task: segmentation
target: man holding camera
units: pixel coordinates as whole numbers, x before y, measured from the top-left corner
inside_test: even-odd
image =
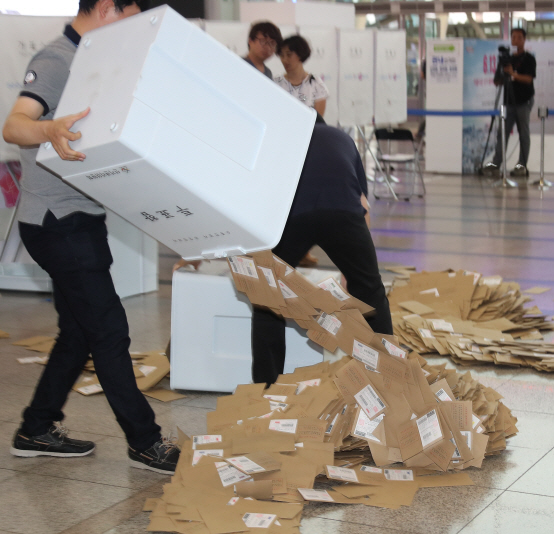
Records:
[[[506,62],[501,61],[495,74],[494,83],[498,86],[504,84],[504,103],[506,107],[506,116],[505,127],[507,140],[515,122],[519,134],[520,150],[518,162],[509,175],[516,177],[528,177],[527,163],[530,149],[530,115],[534,102],[534,88],[533,81],[536,76],[536,61],[534,56],[524,50],[526,31],[522,28],[513,28],[511,32],[511,42],[518,50],[508,57]],[[500,166],[502,159],[502,135],[499,127],[494,157],[492,161],[484,167],[484,174],[491,176],[496,176],[500,174]]]

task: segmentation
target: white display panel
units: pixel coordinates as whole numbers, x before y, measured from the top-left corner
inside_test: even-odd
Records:
[[[182,272],[176,272],[173,277],[172,290],[171,341],[171,389],[233,392],[237,385],[251,383],[251,322],[252,308],[245,294],[236,292],[232,280],[224,277]],[[323,360],[322,348],[308,340],[304,332],[292,321],[288,321],[286,331],[287,354],[284,372],[290,373],[297,367],[316,364]]]
[[[27,66],[33,56],[48,43],[62,35],[65,25],[72,19],[65,17],[41,17],[6,15],[0,15],[0,125],[3,125],[23,87],[23,81]],[[0,161],[19,160],[19,149],[17,145],[7,144],[0,135]]]
[[[210,258],[271,248],[278,243],[292,203],[315,121],[315,112],[289,95],[221,44],[168,7],[160,7],[84,34],[71,68],[71,74],[56,113],[59,117],[91,107],[91,113],[74,127],[82,132],[82,138],[72,146],[88,156],[84,162],[62,161],[51,147],[41,146],[37,160],[71,184],[186,258]]]
[[[248,55],[248,36],[250,25],[246,23],[234,22],[212,21],[205,21],[205,32],[210,35],[219,42],[228,48],[228,49],[241,57]]]
[[[371,124],[373,119],[374,59],[374,30],[340,30],[339,35],[339,94],[338,111],[340,124],[346,126]]]
[[[320,77],[326,85],[329,91],[330,95],[327,100],[324,118],[328,125],[336,125],[338,121],[338,45],[337,30],[332,28],[328,29],[309,26],[304,26],[299,28],[299,34],[308,40],[311,48],[311,55],[304,65],[305,70]]]
[[[426,108],[433,110],[455,110],[459,111],[463,109],[463,39],[449,39],[447,40],[427,40],[427,76],[426,83],[427,91]],[[461,116],[448,117],[438,116],[426,116],[426,170],[431,172],[462,173],[462,154],[463,120]]]
[[[374,108],[376,125],[382,125],[397,124],[407,121],[407,91],[406,68],[406,34],[404,30],[398,31],[381,31],[375,32],[375,85],[374,89],[375,101]]]

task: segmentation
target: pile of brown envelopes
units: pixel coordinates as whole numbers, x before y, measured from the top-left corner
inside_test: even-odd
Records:
[[[469,372],[464,374],[441,366],[431,366],[415,352],[406,352],[393,337],[372,332],[362,315],[372,310],[349,295],[333,278],[317,286],[268,252],[229,259],[237,289],[245,292],[256,304],[268,307],[308,328],[310,338],[328,348],[339,347],[349,355],[339,360],[296,369],[293,373],[279,376],[277,382],[266,389],[264,384],[239,385],[233,395],[218,397],[216,410],[207,413],[207,436],[178,437],[182,452],[175,475],[160,499],[149,500],[144,508],[152,512],[149,530],[157,531],[217,534],[257,531],[261,528],[284,534],[298,533],[303,505],[311,501],[367,505],[394,509],[411,504],[419,487],[473,485],[465,469],[480,467],[486,455],[498,453],[506,448],[506,439],[517,432],[515,416],[501,403],[498,393],[474,380]]]
[[[529,309],[523,306],[533,298],[522,294],[519,284],[512,282],[504,282],[500,276],[482,276],[477,273],[463,271],[445,272],[410,273],[409,279],[403,271],[400,280],[396,279],[389,297],[395,333],[403,345],[421,353],[437,353],[444,356],[450,356],[457,364],[492,364],[532,367],[540,371],[554,372],[554,344],[544,342],[541,330],[553,330],[554,324],[535,306]]]

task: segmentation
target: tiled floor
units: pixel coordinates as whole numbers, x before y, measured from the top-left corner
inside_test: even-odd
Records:
[[[75,437],[97,441],[96,453],[84,459],[14,458],[8,453],[9,443],[42,368],[38,365],[20,365],[16,358],[30,353],[12,345],[11,341],[38,334],[56,334],[56,318],[48,295],[3,292],[0,301],[0,329],[10,332],[11,339],[0,339],[0,533],[127,534],[145,532],[149,515],[140,511],[146,497],[159,496],[167,477],[127,467],[125,440],[103,396],[84,397],[72,392],[66,407],[66,423]],[[485,461],[483,469],[469,472],[476,486],[456,488],[427,488],[419,491],[412,506],[395,511],[361,506],[307,505],[302,524],[303,534],[422,533],[517,533],[524,529],[537,533],[554,533],[554,376],[510,368],[478,367],[471,372],[483,382],[497,389],[519,419],[520,434],[509,441],[508,452]],[[488,274],[499,274],[528,288],[536,285],[554,287],[554,249],[549,248],[554,239],[554,191],[546,191],[542,200],[535,188],[501,191],[478,179],[428,176],[428,197],[394,204],[381,201],[372,203],[372,231],[380,261],[415,265],[421,270],[463,268]],[[170,267],[176,257],[164,248],[160,255],[160,290],[156,293],[124,300],[131,327],[132,350],[164,349],[170,336]],[[187,398],[168,404],[150,400],[161,425],[167,430],[180,426],[188,434],[205,433],[205,414],[215,406],[217,395],[187,392]],[[546,313],[554,313],[554,291],[539,296],[535,301]],[[316,250],[322,265],[330,265],[322,251]],[[443,363],[444,359],[434,356],[431,363]]]

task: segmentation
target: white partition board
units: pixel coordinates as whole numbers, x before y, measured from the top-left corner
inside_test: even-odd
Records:
[[[62,161],[50,146],[41,145],[37,160],[72,185],[186,258],[210,258],[272,248],[280,239],[297,186],[315,120],[315,112],[288,94],[221,44],[167,6],[163,6],[86,33],[71,66],[71,73],[57,110],[57,117],[90,107],[93,111],[77,125],[83,137],[72,145],[87,155],[84,162]]]
[[[72,19],[65,17],[40,17],[5,15],[0,14],[0,125],[3,125],[20,92],[23,88],[23,81],[28,63],[34,55],[48,43],[62,35],[65,25]],[[6,143],[0,135],[0,161],[19,160],[19,150],[18,146]]]
[[[210,35],[219,42],[225,46],[231,51],[242,57],[248,55],[248,36],[250,25],[246,23],[228,21],[205,21],[205,32]]]
[[[234,391],[237,385],[251,383],[251,321],[252,309],[246,295],[236,292],[231,278],[182,272],[176,272],[173,277],[171,327],[171,389],[230,392]],[[291,372],[297,367],[316,364],[323,360],[323,350],[308,339],[303,331],[292,320],[286,330],[287,351],[285,372]]]
[[[375,124],[380,125],[397,124],[407,121],[407,91],[406,68],[406,34],[404,30],[398,31],[375,31],[375,75],[374,98]]]
[[[333,28],[322,28],[311,26],[301,26],[299,29],[299,34],[306,38],[310,45],[311,51],[311,57],[303,64],[306,71],[311,73],[320,77],[327,87],[329,91],[324,118],[328,125],[336,125],[338,121],[338,40],[337,31]]]
[[[373,104],[374,74],[374,30],[340,30],[339,35],[339,94],[338,111],[340,124],[346,126],[371,124],[374,112]]]
[[[463,39],[448,39],[446,40],[427,40],[427,76],[426,83],[427,91],[426,108],[433,110],[463,110]],[[430,172],[462,173],[463,118],[459,116],[454,117],[426,116],[426,170]]]

